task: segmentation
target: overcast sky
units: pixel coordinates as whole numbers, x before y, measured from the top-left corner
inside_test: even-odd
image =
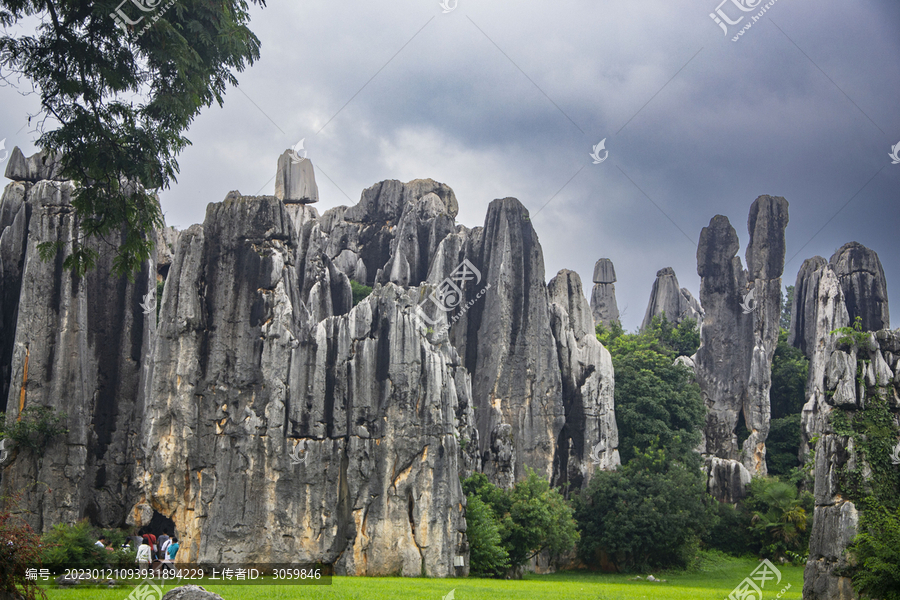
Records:
[[[731,38],[767,5],[759,0],[647,0],[636,2],[450,0],[446,14],[437,0],[350,1],[320,0],[271,1],[266,9],[253,8],[250,26],[262,42],[261,60],[239,76],[240,89],[229,89],[224,108],[206,108],[187,133],[194,145],[181,154],[179,182],[161,195],[167,222],[181,228],[203,220],[207,203],[221,201],[231,189],[248,195],[273,193],[276,157],[301,139],[316,169],[321,211],[357,202],[362,190],[384,179],[432,178],[452,186],[461,205],[458,221],[470,227],[483,224],[487,203],[496,198],[516,196],[529,210],[544,251],[547,280],[564,267],[579,272],[589,299],[594,261],[606,256],[616,264],[618,304],[627,330],[640,325],[657,269],[673,266],[681,284],[697,295],[696,246],[700,231],[716,213],[727,216],[740,237],[744,257],[749,206],[762,193],[785,197],[791,205],[784,284],[793,284],[803,259],[819,254],[827,258],[844,243],[856,240],[879,253],[895,305],[900,297],[900,168],[887,156],[900,139],[900,8],[896,0],[827,1],[777,0],[735,43]],[[28,154],[35,151],[26,119],[36,100],[2,87],[0,105],[7,151],[17,144]],[[717,8],[730,20],[744,19],[724,31],[710,16]],[[588,154],[604,138],[608,159],[596,165]],[[894,307],[893,326],[900,324],[900,307]]]

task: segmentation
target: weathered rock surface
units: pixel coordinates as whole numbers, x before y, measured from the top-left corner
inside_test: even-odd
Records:
[[[275,197],[286,203],[312,204],[319,201],[318,188],[315,179],[315,172],[311,161],[304,158],[298,162],[290,149],[284,152],[278,159],[275,187]]]
[[[709,494],[721,502],[735,503],[741,500],[746,496],[751,479],[751,474],[739,461],[714,457],[708,457],[705,462],[707,477],[707,487]]]
[[[480,298],[476,298],[479,288],[475,286],[467,287],[465,293],[472,306],[454,326],[466,330],[465,343],[458,348],[472,377],[473,396],[476,404],[476,419],[484,455],[483,471],[498,484],[507,485],[525,476],[525,464],[549,479],[552,472],[556,443],[565,421],[560,370],[555,341],[551,329],[549,301],[541,247],[524,206],[515,198],[506,198],[489,204],[484,228],[467,239],[466,254],[492,288]],[[488,445],[504,424],[510,425],[516,460],[512,474],[492,458]]]
[[[819,256],[805,261],[798,275],[792,312],[791,342],[803,350],[810,360],[806,397],[801,419],[801,459],[807,455],[811,441],[815,439],[814,489],[815,505],[809,557],[804,574],[803,600],[820,600],[855,597],[850,580],[836,575],[834,571],[847,566],[848,557],[844,552],[857,532],[859,513],[847,490],[842,489],[843,473],[861,460],[852,438],[838,435],[833,428],[831,417],[835,410],[845,411],[849,419],[873,396],[882,395],[888,399],[896,423],[900,425],[900,379],[895,375],[900,367],[897,352],[900,348],[900,331],[882,330],[870,335],[858,346],[841,343],[838,335],[830,332],[851,325],[851,317],[845,304],[846,289],[872,289],[871,271],[846,266],[862,264],[859,256],[872,257],[849,243],[835,255],[842,257],[829,263]],[[866,309],[879,306],[872,295],[856,307],[871,316],[876,312]],[[842,282],[835,269],[843,262],[843,271],[849,274]],[[869,282],[860,287],[860,281]],[[857,294],[857,303],[863,295]]]
[[[611,355],[600,343],[595,335],[590,307],[583,295],[581,278],[574,271],[562,270],[550,281],[548,288],[551,304],[551,324],[556,342],[562,381],[565,424],[560,434],[554,466],[554,482],[569,491],[577,490],[584,486],[595,469],[615,469],[620,463],[617,449],[618,435],[614,410],[614,377]]]
[[[665,314],[667,321],[678,324],[688,318],[693,319],[699,325],[702,321],[703,311],[700,304],[687,289],[679,286],[674,270],[670,266],[658,271],[651,290],[650,298],[641,327],[642,331],[648,329],[654,317]]]
[[[15,418],[19,399],[68,411],[69,434],[48,448],[42,463],[14,449],[0,481],[5,492],[39,479],[54,490],[34,490],[24,504],[37,530],[87,517],[99,525],[168,523],[181,539],[184,560],[211,562],[323,562],[348,575],[465,575],[468,571],[465,508],[459,477],[482,470],[497,484],[510,487],[530,467],[552,482],[583,486],[594,470],[618,465],[611,356],[594,337],[591,313],[575,273],[565,272],[555,279],[552,302],[545,280],[541,247],[524,207],[512,197],[492,202],[483,227],[468,229],[454,222],[459,207],[451,188],[433,180],[385,181],[364,191],[357,206],[333,208],[320,215],[312,206],[231,192],[222,203],[209,204],[204,225],[158,231],[156,254],[134,284],[108,278],[113,253],[104,250],[98,271],[81,280],[62,270],[62,258],[46,264],[36,258],[36,245],[43,241],[71,241],[76,232],[68,182],[17,182],[9,185],[0,204],[0,357],[8,418]],[[369,297],[353,307],[350,278],[375,286]],[[164,283],[157,332],[155,307],[143,309],[155,292],[157,278]]]
[[[41,151],[27,158],[23,154],[19,148],[15,147],[11,153],[5,171],[5,176],[14,181],[35,183],[42,180],[52,180],[63,181],[60,175],[61,167],[59,155]]]
[[[595,265],[593,277],[594,284],[590,302],[594,324],[603,324],[607,326],[615,321],[619,321],[620,317],[615,294],[615,287],[616,277],[613,262],[607,258],[600,258]]]
[[[295,231],[283,204],[271,198],[240,198],[209,206],[205,223],[183,232],[162,301],[164,318],[152,362],[142,439],[147,440],[137,466],[142,502],[176,522],[186,560],[218,562],[333,562],[336,572],[361,575],[391,574],[444,576],[464,571],[453,567],[455,556],[465,554],[464,497],[456,474],[461,471],[456,434],[476,446],[469,378],[451,345],[436,348],[426,339],[424,328],[408,311],[414,300],[394,285],[381,287],[347,314],[317,322],[307,317],[295,282]]]
[[[890,328],[890,321],[886,279],[877,253],[856,242],[850,242],[840,248],[829,261],[840,281],[851,323],[859,316],[862,321],[863,331],[875,331]]]
[[[845,551],[856,534],[860,516],[848,490],[842,488],[848,468],[852,469],[863,459],[855,446],[853,438],[840,435],[833,430],[830,414],[836,410],[844,411],[849,419],[871,399],[879,395],[888,398],[895,426],[900,425],[900,382],[894,375],[900,368],[900,357],[895,353],[900,346],[900,330],[880,330],[857,349],[830,338],[824,346],[832,351],[824,362],[825,368],[816,370],[808,385],[808,402],[804,408],[802,425],[804,443],[816,436],[814,475],[815,510],[810,542],[810,552],[804,575],[803,600],[824,600],[834,598],[854,598],[850,579],[836,575],[835,570],[848,566],[848,557]],[[831,270],[831,264],[820,269],[833,278],[828,287],[823,289],[821,305],[825,303],[837,280]],[[838,306],[838,319],[847,319],[846,308]],[[863,371],[862,383],[857,381],[857,370]],[[871,470],[863,468],[863,477],[868,470],[871,478]]]
[[[9,357],[6,409],[9,423],[25,408],[43,406],[68,414],[64,422],[69,431],[60,439],[53,440],[41,458],[28,449],[19,449],[13,463],[4,469],[1,495],[25,489],[21,509],[27,522],[40,532],[56,523],[73,523],[86,517],[101,526],[121,525],[128,504],[127,489],[130,468],[125,459],[137,414],[134,400],[155,328],[156,313],[144,315],[139,303],[155,283],[155,265],[149,261],[131,284],[126,278],[111,278],[113,257],[105,243],[88,241],[89,246],[100,253],[97,268],[79,279],[63,268],[62,253],[46,263],[40,259],[37,247],[41,242],[61,242],[66,249],[80,233],[71,204],[72,183],[45,180],[25,187],[24,204],[21,183],[8,185],[0,215],[17,215],[0,234],[4,283],[4,325],[2,346]],[[18,286],[17,306],[10,317],[6,284],[12,292]]]
[[[187,585],[172,589],[163,596],[162,600],[223,600],[223,598],[217,594],[205,590],[202,586],[194,585]]]
[[[750,240],[746,253],[748,271],[743,269],[737,254],[739,243],[736,233],[725,216],[717,215],[701,233],[697,254],[701,284],[700,299],[705,312],[701,336],[701,345],[695,357],[697,379],[709,411],[701,449],[704,454],[730,460],[740,460],[752,475],[766,475],[765,445],[770,419],[769,389],[771,384],[771,363],[778,337],[781,299],[780,289],[784,260],[784,232],[788,219],[788,202],[781,197],[761,196],[751,206],[748,222]],[[736,430],[741,415],[750,434],[739,450]]]

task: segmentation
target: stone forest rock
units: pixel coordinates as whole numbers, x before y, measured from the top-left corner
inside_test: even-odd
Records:
[[[600,258],[595,265],[593,277],[594,284],[591,297],[591,308],[594,323],[609,326],[612,322],[620,320],[615,293],[615,287],[616,277],[613,262],[607,258]]]
[[[40,458],[19,447],[0,468],[0,495],[27,487],[22,507],[36,531],[85,518],[100,526],[169,524],[180,538],[183,560],[213,562],[323,562],[340,574],[462,576],[469,572],[464,500],[459,479],[479,470],[506,488],[525,476],[526,465],[555,484],[583,486],[594,471],[618,465],[611,358],[593,334],[592,316],[575,273],[564,271],[547,287],[540,244],[523,205],[511,197],[490,203],[484,226],[469,229],[455,223],[459,203],[450,187],[432,180],[384,181],[364,191],[358,205],[319,212],[307,205],[315,182],[285,154],[279,160],[279,196],[246,197],[235,191],[208,207],[205,222],[182,231],[167,228],[156,232],[156,252],[133,283],[110,277],[113,253],[101,245],[98,269],[79,279],[61,268],[64,255],[43,263],[36,246],[45,241],[71,242],[79,231],[71,204],[72,182],[31,181],[27,164],[0,200],[0,389],[9,420],[33,405],[65,411],[68,433],[51,443]],[[354,306],[350,280],[375,286],[370,295]]]
[[[861,347],[851,346],[836,339],[838,335],[825,334],[829,339],[823,346],[832,350],[824,361],[826,368],[812,371],[807,391],[809,399],[804,409],[802,425],[804,443],[816,438],[814,471],[815,485],[815,506],[809,556],[804,575],[803,600],[823,600],[854,597],[850,578],[838,575],[838,570],[849,565],[848,556],[845,551],[856,535],[861,516],[848,483],[847,471],[855,471],[865,480],[876,476],[857,444],[859,439],[835,432],[833,416],[836,411],[842,412],[848,421],[877,397],[886,398],[895,429],[900,426],[900,380],[894,375],[900,371],[900,331],[881,330],[867,339]],[[821,305],[827,301],[837,280],[830,270],[831,265],[824,265],[820,270],[834,279],[823,289]],[[840,305],[837,310],[840,319],[847,319],[847,310]],[[864,373],[862,381],[856,381],[859,369]]]
[[[15,419],[24,408],[43,406],[66,413],[67,435],[52,441],[42,457],[21,447],[14,462],[3,470],[1,495],[25,489],[21,507],[25,520],[40,532],[57,523],[73,523],[86,517],[102,527],[118,525],[130,503],[127,486],[131,466],[126,462],[135,425],[141,421],[134,401],[143,369],[147,362],[156,325],[156,313],[145,314],[139,304],[155,284],[155,265],[148,261],[132,283],[124,277],[112,278],[113,256],[104,242],[88,241],[89,246],[99,252],[98,267],[83,278],[73,277],[63,266],[62,254],[45,263],[38,255],[38,243],[60,241],[67,247],[79,233],[71,201],[73,183],[44,180],[24,187],[16,182],[7,187],[0,212],[7,224],[1,234],[3,290],[19,288],[17,303],[12,313],[8,313],[10,297],[4,294],[3,342],[7,395],[3,398],[8,420]],[[14,212],[16,216],[10,224],[8,216]]]
[[[307,159],[298,160],[298,156],[290,150],[286,150],[278,159],[275,186],[275,197],[286,203],[292,203],[309,204],[318,202],[318,189],[315,179],[315,173],[312,163]]]
[[[619,465],[618,447],[618,435],[614,411],[614,381],[611,354],[600,343],[595,335],[590,307],[583,295],[581,279],[574,271],[562,270],[548,284],[551,304],[551,323],[556,341],[561,371],[564,375],[562,382],[566,422],[560,434],[559,448],[569,452],[557,452],[554,467],[554,481],[569,491],[581,488],[588,480],[593,469],[613,469]]]
[[[835,330],[851,326],[851,316],[861,315],[870,325],[887,316],[886,296],[877,291],[887,289],[875,254],[852,242],[841,248],[828,263],[821,256],[806,260],[798,273],[792,312],[790,342],[804,352],[810,361],[805,403],[801,419],[801,460],[814,448],[815,505],[809,557],[804,574],[803,600],[829,600],[835,598],[855,598],[850,579],[836,574],[838,569],[848,566],[847,548],[857,532],[860,514],[849,489],[844,489],[846,473],[865,459],[851,437],[837,433],[834,428],[835,411],[841,411],[849,422],[865,404],[880,396],[886,398],[896,425],[900,425],[900,379],[896,375],[900,366],[900,331],[881,330],[867,336],[858,345],[842,342]],[[847,309],[847,295],[853,293],[854,315]],[[862,469],[863,479],[873,476],[870,466]]]
[[[761,196],[751,206],[748,224],[750,240],[746,253],[748,270],[744,270],[737,255],[739,244],[737,235],[725,216],[718,215],[702,230],[697,252],[699,274],[701,278],[700,301],[705,311],[700,348],[695,357],[695,373],[709,411],[702,446],[703,454],[729,460],[739,460],[753,476],[766,474],[765,445],[770,419],[769,388],[771,384],[771,364],[778,336],[781,300],[781,278],[784,262],[784,232],[788,219],[788,202],[781,197]],[[736,430],[741,419],[751,434],[739,447]]]
[[[5,171],[5,176],[14,181],[35,183],[42,180],[54,180],[61,181],[61,165],[59,156],[43,151],[26,158],[18,147],[15,147],[11,153]]]
[[[687,289],[679,286],[674,270],[670,266],[658,271],[651,290],[650,298],[641,327],[642,331],[647,329],[651,325],[653,317],[665,314],[667,321],[678,324],[688,318],[693,319],[699,325],[702,321],[703,312],[700,304]]]
[[[877,253],[856,242],[850,242],[841,247],[829,260],[840,281],[851,323],[860,316],[864,331],[876,331],[890,327],[890,322],[886,279]]]

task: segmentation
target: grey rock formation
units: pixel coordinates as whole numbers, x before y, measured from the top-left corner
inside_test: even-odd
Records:
[[[583,295],[581,280],[577,273],[562,269],[548,284],[551,306],[551,323],[556,344],[562,378],[562,395],[566,418],[557,446],[553,480],[557,485],[564,486],[567,492],[578,490],[586,484],[595,469],[614,470],[620,463],[617,449],[618,437],[614,408],[614,375],[610,353],[598,341],[594,331],[590,307]]]
[[[295,267],[296,233],[284,205],[272,198],[232,198],[209,207],[205,224],[183,231],[162,300],[162,322],[142,403],[146,412],[141,437],[145,442],[135,470],[140,495],[135,506],[147,505],[175,522],[187,560],[218,562],[333,562],[337,573],[364,575],[392,574],[445,576],[465,572],[452,566],[457,555],[466,556],[464,498],[456,473],[466,470],[456,435],[477,448],[469,378],[452,346],[434,347],[426,338],[424,328],[409,312],[414,299],[394,285],[381,287],[347,314],[316,320],[309,317],[298,295]],[[135,509],[133,523],[145,526],[146,513]]]
[[[4,305],[4,351],[10,351],[6,405],[8,423],[16,419],[21,410],[41,405],[68,414],[64,422],[69,433],[51,441],[42,458],[24,448],[18,450],[14,462],[4,470],[0,495],[25,489],[20,509],[28,512],[22,516],[39,532],[56,523],[73,523],[85,517],[102,526],[120,525],[128,508],[127,487],[129,468],[126,459],[136,417],[135,395],[150,348],[157,314],[143,314],[139,304],[155,283],[155,265],[149,261],[131,284],[126,278],[112,278],[113,256],[104,242],[87,241],[89,246],[100,253],[97,268],[80,279],[63,269],[63,254],[47,262],[40,259],[37,247],[41,242],[61,242],[66,249],[80,233],[71,203],[72,183],[44,180],[27,187],[22,205],[21,184],[9,184],[0,214],[17,214],[0,235],[5,292],[7,282],[20,290],[12,328]]]
[[[856,242],[850,242],[841,247],[829,260],[840,281],[851,323],[859,316],[862,321],[863,331],[876,331],[890,327],[890,321],[886,279],[877,253]]]
[[[62,269],[62,257],[47,263],[37,260],[36,245],[43,241],[70,242],[78,231],[71,205],[72,182],[13,182],[0,200],[0,373],[8,419],[15,419],[20,406],[44,405],[68,411],[68,435],[49,446],[42,461],[17,448],[2,466],[1,494],[40,480],[53,490],[32,489],[23,504],[37,530],[86,517],[99,526],[172,522],[182,543],[183,560],[209,562],[323,562],[346,575],[467,575],[466,504],[458,478],[480,470],[501,486],[511,486],[530,467],[553,482],[583,485],[594,470],[618,464],[611,359],[593,335],[593,323],[576,274],[565,272],[555,279],[551,303],[540,244],[524,207],[512,197],[492,202],[483,227],[468,229],[455,223],[458,205],[450,187],[432,180],[385,181],[364,191],[358,205],[319,212],[307,205],[230,192],[223,202],[208,205],[205,222],[178,233],[169,227],[156,232],[156,252],[134,284],[109,277],[113,254],[104,248],[98,270],[79,280]],[[369,297],[352,307],[351,278],[375,286]],[[156,309],[143,310],[160,280],[164,283],[157,330]]]
[[[739,246],[737,235],[725,216],[718,215],[702,230],[698,247],[698,273],[701,277],[700,300],[705,311],[700,348],[695,357],[697,379],[709,410],[702,448],[704,454],[720,458],[740,461],[753,476],[766,474],[765,445],[770,419],[769,390],[771,383],[771,363],[778,337],[781,299],[781,277],[784,261],[784,232],[788,218],[788,204],[782,197],[761,196],[752,204],[748,224],[750,240],[746,253],[748,270],[744,271],[737,253]],[[750,434],[739,450],[735,432],[741,414]]]
[[[751,474],[739,461],[712,457],[708,457],[705,462],[707,477],[707,487],[709,494],[721,502],[735,503],[741,500],[746,496],[751,479]]]
[[[794,294],[791,307],[791,322],[788,334],[788,343],[802,351],[809,357],[817,339],[816,308],[818,294],[817,287],[821,275],[815,273],[828,263],[823,257],[816,256],[804,261],[798,273],[794,289]]]
[[[42,150],[26,159],[19,148],[15,147],[11,153],[5,171],[5,176],[14,181],[35,183],[42,180],[62,180],[60,175],[61,167],[59,154],[52,154]]]
[[[278,159],[275,187],[275,197],[286,203],[312,204],[319,201],[318,188],[315,179],[315,172],[311,161],[305,158],[298,162],[291,150],[287,149]]]
[[[549,302],[541,247],[524,206],[513,197],[492,201],[488,208],[484,228],[469,239],[469,257],[492,288],[468,310],[464,324],[468,340],[460,351],[465,357],[465,365],[473,377],[473,393],[477,407],[476,416],[483,452],[487,451],[487,441],[502,424],[510,424],[517,460],[513,473],[507,473],[487,456],[483,466],[484,472],[504,486],[525,476],[525,464],[550,479],[557,440],[565,420],[559,362],[551,328]],[[469,301],[474,300],[475,288],[467,290]]]
[[[607,326],[615,321],[619,321],[620,317],[615,294],[615,287],[616,277],[613,262],[607,258],[600,258],[595,265],[593,277],[594,284],[591,297],[591,307],[594,324],[603,324]]]
[[[687,289],[679,286],[674,270],[670,266],[658,271],[651,290],[650,298],[641,327],[642,332],[649,327],[654,317],[664,314],[669,322],[679,324],[687,318],[695,320],[699,325],[702,321],[703,312],[700,304]]]
[[[163,596],[162,600],[223,600],[223,598],[217,594],[205,590],[202,586],[194,585],[187,585],[172,589]]]
[[[826,367],[812,369],[808,389],[809,399],[803,413],[803,439],[807,442],[816,436],[814,472],[815,482],[815,506],[809,556],[804,575],[803,600],[825,600],[854,597],[849,578],[838,576],[834,571],[847,566],[849,558],[845,551],[856,535],[860,516],[849,489],[842,489],[847,480],[846,472],[865,459],[854,445],[854,438],[835,433],[830,416],[836,410],[842,410],[849,419],[875,396],[887,397],[895,426],[900,426],[900,379],[894,375],[900,371],[900,331],[881,330],[871,335],[860,347],[843,344],[828,333],[823,333],[821,349],[816,356],[817,363]],[[834,312],[822,320],[824,325],[830,321],[847,323],[847,310],[840,304],[841,294],[834,291],[838,281],[829,264],[820,267],[822,276],[820,307],[835,305]],[[871,471],[867,466],[862,469],[863,477],[871,477]],[[857,372],[863,373],[862,381],[857,381]]]

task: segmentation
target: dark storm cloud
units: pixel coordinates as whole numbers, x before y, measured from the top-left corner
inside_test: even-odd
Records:
[[[785,283],[791,285],[803,260],[818,253],[827,258],[846,241],[856,240],[878,251],[884,265],[892,299],[900,298],[899,167],[886,154],[900,139],[897,105],[900,10],[896,4],[871,0],[850,4],[779,0],[735,43],[709,18],[719,1],[584,2],[479,2],[460,0],[456,10],[443,15],[437,0],[385,2],[279,2],[254,12],[251,26],[263,43],[261,62],[239,76],[242,91],[230,90],[224,108],[209,108],[193,124],[178,184],[162,196],[168,221],[182,227],[202,220],[207,202],[221,201],[229,190],[272,193],[276,156],[302,138],[317,171],[321,210],[357,201],[363,189],[383,179],[435,178],[454,187],[460,202],[460,222],[480,226],[490,200],[515,195],[529,209],[544,250],[547,279],[563,267],[578,271],[589,296],[593,263],[604,256],[616,264],[618,301],[628,329],[640,324],[656,270],[672,265],[682,285],[697,293],[696,244],[700,230],[716,213],[728,216],[746,248],[749,204],[760,194],[783,195],[790,203]],[[2,89],[8,131],[21,126],[22,103]],[[610,156],[603,164],[593,165],[588,152],[604,137]],[[730,1],[722,8],[735,18],[740,13]],[[26,141],[10,135],[7,149]]]

